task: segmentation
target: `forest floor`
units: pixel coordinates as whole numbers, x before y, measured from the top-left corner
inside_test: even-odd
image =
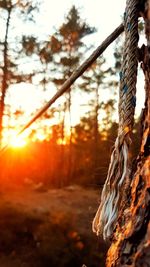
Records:
[[[72,186],[61,189],[51,189],[47,190],[42,187],[27,186],[3,191],[0,194],[0,267],[80,267],[84,264],[88,267],[100,267],[104,266],[104,261],[106,246],[101,239],[99,239],[91,232],[91,224],[100,200],[99,190],[90,189],[77,186]]]

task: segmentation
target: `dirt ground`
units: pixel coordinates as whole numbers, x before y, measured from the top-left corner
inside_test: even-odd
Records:
[[[61,189],[51,189],[47,190],[41,186],[27,186],[24,188],[18,188],[1,192],[0,197],[0,267],[52,267],[56,266],[63,267],[80,267],[84,264],[88,267],[100,267],[104,266],[104,262],[106,247],[102,240],[95,237],[91,230],[91,223],[99,203],[100,199],[100,194],[98,190],[83,188],[76,186],[72,186]]]

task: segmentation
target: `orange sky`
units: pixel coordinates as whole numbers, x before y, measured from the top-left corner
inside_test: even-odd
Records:
[[[39,24],[35,31],[39,31],[39,25],[40,27],[41,35],[49,29],[46,28],[52,29],[63,22],[64,18],[64,14],[66,14],[70,8],[72,4],[74,4],[79,7],[81,7],[81,15],[86,18],[88,23],[98,28],[98,32],[85,41],[96,44],[96,46],[120,23],[124,8],[125,4],[125,0],[116,0],[115,10],[114,7],[114,3],[110,0],[105,1],[101,2],[98,0],[91,1],[83,0],[66,0],[65,2],[57,0],[55,2],[51,0],[44,0],[44,9],[40,11],[39,17],[44,15],[44,20],[38,20]],[[20,115],[17,119],[17,123],[13,120],[9,119],[9,120],[5,118],[4,123],[6,127],[9,124],[15,125],[14,129],[9,130],[9,133],[4,134],[5,143],[11,142],[17,142],[11,139],[15,140],[14,137],[19,130],[21,126],[25,125],[33,115],[44,103],[50,99],[55,92],[54,88],[49,89],[45,92],[41,91],[41,87],[35,87],[32,85],[22,83],[22,85],[12,86],[8,92],[6,102],[7,103],[11,104],[11,110],[14,111],[19,109],[23,111],[24,114]],[[80,117],[85,113],[86,107],[80,105],[85,105],[88,101],[88,97],[83,96],[77,93],[74,97],[74,102],[72,106],[72,123],[73,125],[79,122]],[[140,89],[143,88],[143,78],[141,73],[139,79],[137,102],[137,114],[139,115],[142,104],[143,106],[144,93],[141,95]],[[48,121],[49,122],[43,121],[37,123],[38,126],[33,125],[32,129],[39,127],[43,127],[45,122],[49,128],[53,123],[58,123],[58,118],[53,119]],[[108,63],[112,61],[112,47],[106,51],[106,56]],[[37,133],[37,138],[42,139],[43,134],[41,128],[38,134]],[[58,100],[54,106],[57,106],[64,101],[62,97],[62,99]],[[21,142],[25,144],[27,142],[18,140],[18,147],[20,142],[21,147]],[[25,140],[28,133],[26,133],[23,139]],[[106,93],[101,97],[105,99]],[[109,23],[107,17],[111,17]],[[113,18],[112,15],[112,8],[113,10]],[[24,28],[25,32],[28,29]],[[56,17],[56,13],[58,13]],[[107,16],[105,15],[107,12]],[[59,16],[59,20],[57,19]]]

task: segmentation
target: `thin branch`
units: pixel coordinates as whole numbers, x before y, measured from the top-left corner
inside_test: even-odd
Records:
[[[73,83],[88,69],[91,65],[106,49],[124,30],[124,28],[123,24],[120,24],[102,43],[89,57],[87,60],[82,63],[79,68],[75,70],[72,74],[65,82],[57,92],[35,115],[20,131],[18,134],[19,135],[25,131],[28,128],[45,112],[61,95],[68,90]],[[1,151],[5,150],[6,146]]]

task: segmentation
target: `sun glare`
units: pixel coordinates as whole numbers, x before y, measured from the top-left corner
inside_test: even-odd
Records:
[[[9,145],[13,148],[21,148],[27,145],[27,140],[25,140],[25,139],[20,137],[19,135],[18,137],[16,137],[12,138],[12,139],[9,144],[11,144]]]

